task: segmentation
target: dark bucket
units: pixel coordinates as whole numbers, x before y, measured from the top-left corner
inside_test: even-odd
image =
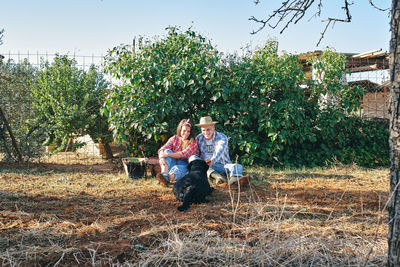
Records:
[[[124,168],[126,174],[131,178],[140,178],[146,176],[147,166],[147,159],[145,158],[123,158],[122,161]]]

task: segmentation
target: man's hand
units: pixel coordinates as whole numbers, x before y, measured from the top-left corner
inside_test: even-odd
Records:
[[[209,159],[204,160],[206,161],[206,162],[209,166],[210,168],[213,164],[213,161]]]

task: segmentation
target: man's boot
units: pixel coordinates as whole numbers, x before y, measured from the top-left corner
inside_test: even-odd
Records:
[[[214,170],[213,169],[209,169],[207,172],[207,176],[209,180],[215,180],[215,183],[218,184],[223,182],[227,182],[227,178],[224,176],[220,174]]]
[[[233,183],[240,185],[241,188],[245,187],[249,184],[250,180],[249,176],[248,175],[244,176],[237,176],[235,175],[231,177],[230,176],[228,184],[235,184]]]

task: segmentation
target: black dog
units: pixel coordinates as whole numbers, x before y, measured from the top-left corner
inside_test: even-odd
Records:
[[[188,166],[189,172],[175,183],[173,188],[173,192],[177,200],[181,201],[182,205],[177,207],[179,211],[184,211],[188,209],[192,203],[207,203],[206,196],[211,194],[214,190],[210,185],[207,178],[207,171],[209,167],[205,161],[201,160],[192,160]]]

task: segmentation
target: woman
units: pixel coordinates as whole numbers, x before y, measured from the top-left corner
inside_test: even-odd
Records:
[[[169,182],[178,180],[184,176],[188,171],[187,167],[188,163],[188,158],[193,155],[197,155],[197,142],[195,138],[195,134],[192,126],[189,119],[182,119],[178,125],[176,135],[172,136],[158,151],[159,156],[159,160],[161,168],[161,172],[156,175],[157,180],[164,186],[168,186]]]

